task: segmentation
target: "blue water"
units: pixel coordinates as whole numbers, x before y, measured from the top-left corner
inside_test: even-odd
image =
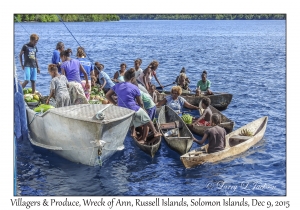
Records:
[[[135,58],[143,58],[142,69],[155,59],[160,62],[157,73],[159,80],[165,85],[173,82],[183,65],[187,70],[187,74],[192,82],[191,87],[194,88],[203,70],[207,70],[213,91],[221,91],[233,94],[232,102],[223,113],[229,118],[235,121],[235,129],[263,116],[269,116],[268,126],[264,138],[257,144],[244,153],[213,164],[209,163],[190,169],[185,169],[177,153],[169,149],[164,141],[153,159],[136,147],[128,134],[124,142],[125,149],[118,152],[101,167],[91,167],[71,162],[60,157],[50,151],[38,148],[25,141],[17,143],[17,179],[18,195],[62,195],[112,195],[116,196],[147,195],[184,196],[199,195],[286,195],[286,21],[281,21],[169,21],[128,21],[93,23],[65,23],[77,40],[86,50],[89,57],[94,61],[99,61],[105,65],[105,70],[111,77],[123,61],[129,67],[133,67]],[[24,80],[18,57],[23,44],[29,42],[29,34],[36,33],[41,37],[38,44],[38,59],[42,73],[38,76],[37,89],[44,95],[49,93],[50,76],[47,72],[47,66],[51,61],[52,52],[58,41],[64,41],[66,48],[72,48],[75,57],[78,44],[62,23],[16,23],[15,28],[14,47],[19,80]]]

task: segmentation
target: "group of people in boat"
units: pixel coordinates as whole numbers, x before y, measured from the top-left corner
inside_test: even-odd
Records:
[[[157,76],[158,61],[154,60],[143,70],[141,69],[142,59],[139,58],[134,61],[134,67],[127,70],[126,63],[120,63],[120,70],[116,71],[112,79],[104,71],[104,65],[97,61],[94,64],[86,58],[86,54],[84,48],[80,46],[77,48],[76,59],[71,58],[72,52],[71,48],[65,49],[64,42],[58,42],[52,56],[52,62],[48,66],[48,72],[52,78],[50,85],[50,93],[46,103],[48,103],[53,96],[56,102],[56,107],[61,107],[79,104],[87,104],[89,100],[91,88],[93,86],[98,86],[106,95],[107,100],[111,103],[135,111],[131,128],[131,135],[136,136],[135,127],[143,126],[143,132],[138,139],[141,143],[145,143],[150,129],[154,132],[154,137],[161,136],[160,132],[156,129],[153,123],[157,106],[168,105],[180,115],[184,106],[189,109],[199,109],[199,108],[187,102],[181,95],[183,91],[191,91],[189,87],[190,81],[186,74],[185,68],[182,68],[179,75],[174,83],[177,85],[171,88],[171,95],[167,96],[161,101],[157,101],[157,94],[156,87],[151,81],[153,76],[162,89],[164,87],[160,82]],[[35,83],[37,79],[37,73],[40,73],[37,55],[38,50],[36,46],[40,37],[36,34],[31,34],[29,43],[23,46],[19,55],[21,65],[24,72],[24,81],[21,86],[25,88],[30,79],[32,87],[32,92],[35,93]],[[205,111],[201,117],[193,122],[193,125],[217,125],[219,117],[213,117],[209,108],[209,102],[204,101]],[[213,94],[210,89],[211,83],[207,78],[207,72],[203,71],[201,75],[201,79],[197,84],[196,95],[200,95],[201,91],[206,91],[207,94]],[[206,134],[203,138],[208,136]]]

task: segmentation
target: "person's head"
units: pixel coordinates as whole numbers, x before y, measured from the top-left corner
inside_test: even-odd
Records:
[[[94,65],[94,70],[98,71],[102,71],[104,69],[104,65],[99,62],[95,62]]]
[[[78,47],[77,50],[76,57],[80,58],[85,57],[86,57],[86,55],[85,51],[83,47]]]
[[[219,125],[221,122],[221,118],[219,114],[217,113],[213,113],[211,119],[212,126],[213,125]]]
[[[140,68],[141,63],[141,59],[136,59],[134,63],[135,68],[138,69]]]
[[[69,48],[66,50],[64,50],[60,52],[60,57],[62,61],[63,62],[67,60],[71,55],[72,54],[72,50]]]
[[[134,77],[135,79],[135,69],[134,68],[130,68],[129,70],[125,72],[124,76],[124,80],[127,82],[131,82]]]
[[[179,77],[179,81],[182,82],[184,82],[186,78],[186,74],[184,73],[180,73]]]
[[[201,73],[201,78],[203,82],[206,82],[207,77],[207,73],[205,73],[206,71],[205,72],[203,71],[202,75]]]
[[[202,108],[206,109],[208,107],[210,107],[208,106],[212,103],[211,102],[210,98],[206,97],[203,97],[202,102]]]
[[[205,70],[204,69],[202,73],[206,74],[207,76],[207,71]]]
[[[186,70],[183,66],[180,72],[181,73],[186,73]]]
[[[200,90],[198,87],[196,90],[195,96],[200,96],[201,91]]]
[[[158,68],[159,62],[155,60],[151,62],[148,66],[148,68],[149,68],[154,71]]]
[[[180,96],[182,93],[182,88],[179,86],[173,86],[171,90],[171,95],[173,99],[177,99],[179,95]]]
[[[91,85],[94,86],[95,86],[97,79],[95,76],[91,76]]]
[[[150,88],[150,92],[155,92],[156,88],[157,87],[153,84],[151,84]]]
[[[31,34],[30,37],[30,42],[34,47],[36,45],[39,39],[39,36],[36,34]]]
[[[120,70],[123,72],[126,70],[127,66],[125,63],[121,63],[120,66]]]
[[[49,74],[53,77],[57,74],[58,74],[58,69],[56,64],[49,64],[48,66],[48,70]]]
[[[56,50],[59,50],[61,52],[63,49],[64,51],[64,43],[62,42],[58,42],[56,46]]]

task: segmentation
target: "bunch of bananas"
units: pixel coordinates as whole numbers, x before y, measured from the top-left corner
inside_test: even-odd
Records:
[[[248,129],[242,129],[240,135],[243,136],[253,136],[253,132]]]

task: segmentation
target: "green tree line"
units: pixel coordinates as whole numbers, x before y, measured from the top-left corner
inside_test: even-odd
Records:
[[[286,20],[286,14],[117,14],[119,15],[113,14],[59,14],[63,21],[68,22],[95,22],[108,21],[131,20]],[[59,17],[55,14],[14,14],[15,22],[28,22],[32,21],[39,22],[59,22]]]
[[[110,14],[59,14],[59,15],[64,22],[92,22],[111,21],[116,21],[120,20],[118,15]],[[14,21],[17,22],[32,22],[30,21],[37,22],[60,22],[59,17],[55,14],[15,14],[14,17],[15,17]]]
[[[283,14],[120,14],[117,16],[119,16],[121,20],[173,20],[285,20],[287,15]]]

